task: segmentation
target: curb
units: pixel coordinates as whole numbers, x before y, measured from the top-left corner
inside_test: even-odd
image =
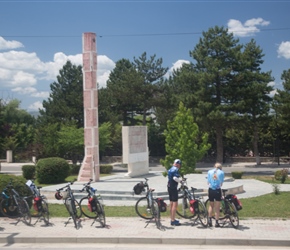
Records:
[[[153,237],[148,238],[142,237],[133,237],[129,236],[117,237],[97,237],[99,236],[93,237],[55,237],[31,237],[19,236],[12,234],[6,237],[1,235],[0,238],[0,243],[3,244],[20,244],[18,243],[27,244],[43,243],[48,244],[63,244],[67,243],[82,244],[93,244],[97,243],[110,244],[146,244],[179,245],[229,245],[252,246],[275,246],[279,247],[284,246],[286,247],[290,245],[290,240],[282,240],[256,239],[224,238],[225,239],[219,238],[181,238]]]

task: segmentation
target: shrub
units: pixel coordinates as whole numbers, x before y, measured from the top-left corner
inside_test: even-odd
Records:
[[[35,175],[35,165],[23,165],[22,168],[22,175],[25,179],[29,180],[27,179],[33,179]]]
[[[281,170],[277,170],[275,173],[275,180],[281,181],[281,183],[285,183],[285,182],[288,177],[288,169],[285,168]]]
[[[242,179],[243,172],[232,172],[232,177],[235,179]]]
[[[70,175],[78,175],[79,173],[79,172],[81,165],[74,164],[70,164]]]
[[[273,190],[275,195],[279,195],[280,193],[280,187],[276,184],[271,185],[273,186]]]
[[[53,184],[60,183],[64,182],[66,177],[68,177],[70,173],[70,169],[69,164],[65,159],[57,157],[53,157],[49,158],[39,159],[36,166],[36,176],[39,183],[49,184]]]
[[[14,188],[19,194],[21,196],[29,196],[32,194],[29,188],[26,184],[26,180],[24,177],[20,176],[11,175],[7,174],[3,174],[1,175],[0,176],[0,188],[1,192],[7,186],[10,181],[11,180],[12,180],[12,184]],[[32,202],[32,198],[28,199],[27,198],[28,204],[31,208]],[[0,196],[0,203],[2,200],[2,196]],[[0,215],[3,216],[1,213],[0,211]]]
[[[100,173],[103,174],[110,174],[112,172],[113,166],[108,164],[103,164],[105,165],[100,165]]]

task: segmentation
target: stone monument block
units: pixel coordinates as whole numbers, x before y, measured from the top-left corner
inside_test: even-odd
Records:
[[[126,175],[130,177],[134,177],[143,175],[149,173],[149,152],[148,147],[147,130],[147,126],[122,126],[122,134],[123,156],[123,163],[128,164],[128,172]]]

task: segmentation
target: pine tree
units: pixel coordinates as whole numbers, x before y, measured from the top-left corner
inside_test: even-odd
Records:
[[[40,110],[39,120],[42,124],[53,123],[57,122],[62,124],[67,123],[71,123],[76,124],[78,128],[84,127],[84,118],[83,95],[83,80],[82,67],[74,65],[69,61],[68,61],[59,72],[59,74],[57,77],[57,81],[52,83],[50,86],[51,90],[50,97],[46,100],[43,101],[43,109]]]

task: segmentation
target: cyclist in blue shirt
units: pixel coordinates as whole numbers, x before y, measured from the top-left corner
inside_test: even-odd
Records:
[[[181,180],[179,172],[179,170],[181,166],[181,161],[180,159],[176,159],[173,164],[173,165],[168,171],[168,182],[167,186],[168,190],[170,205],[170,209],[171,225],[179,226],[180,224],[180,222],[179,221],[175,219],[176,211],[178,203],[178,189],[177,191],[178,184]]]
[[[210,228],[212,225],[211,216],[213,211],[215,212],[215,216],[216,222],[215,227],[220,227],[219,223],[218,223],[220,211],[220,203],[222,195],[221,188],[224,181],[224,173],[222,170],[222,166],[219,162],[214,165],[214,169],[209,170],[207,175],[208,187],[209,185],[208,194],[210,202],[210,205],[208,209],[209,219],[209,224]]]

